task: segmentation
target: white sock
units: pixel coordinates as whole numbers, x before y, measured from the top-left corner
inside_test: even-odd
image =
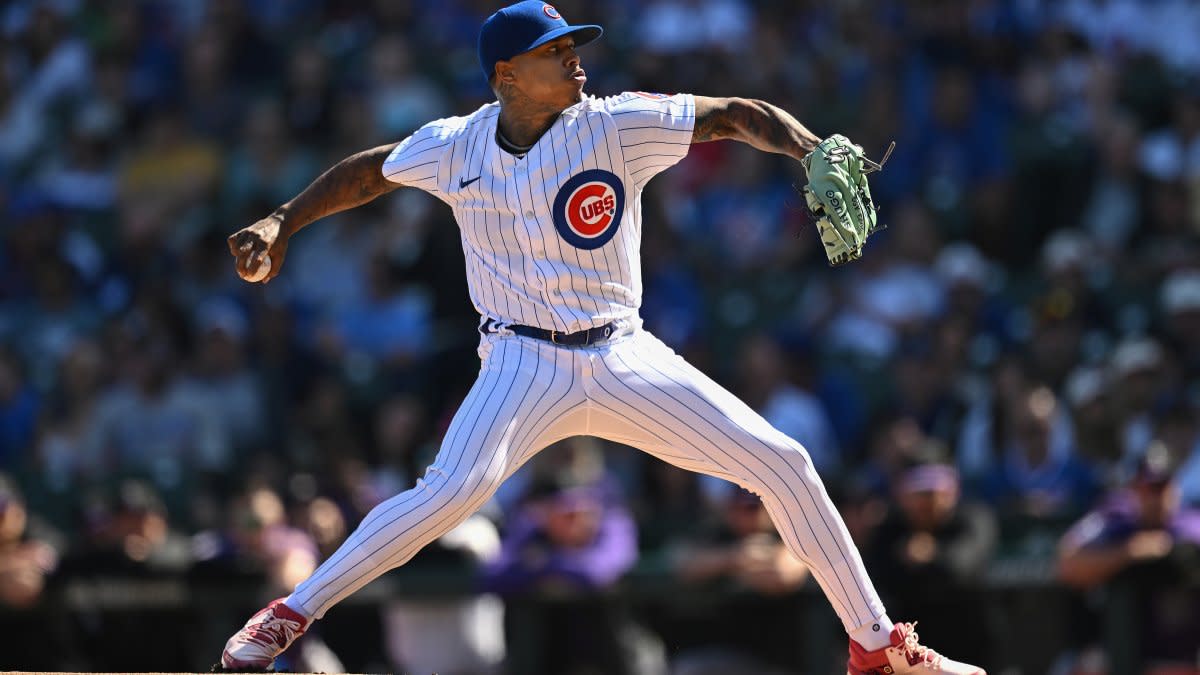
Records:
[[[884,615],[875,619],[875,621],[861,626],[850,633],[850,638],[868,651],[874,651],[891,645],[890,634],[894,625],[887,616]]]
[[[306,629],[312,624],[314,619],[307,611],[300,607],[298,602],[293,600],[291,594],[285,598],[285,599],[283,604],[307,619]]]

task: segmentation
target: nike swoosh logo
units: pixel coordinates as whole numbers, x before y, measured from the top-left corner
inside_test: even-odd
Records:
[[[466,187],[479,180],[482,176],[477,176],[477,177],[467,180],[460,178],[460,189]]]

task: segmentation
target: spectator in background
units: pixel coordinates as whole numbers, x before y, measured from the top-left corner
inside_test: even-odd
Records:
[[[646,327],[679,353],[686,354],[696,345],[703,325],[705,308],[701,285],[695,269],[688,264],[677,236],[672,230],[665,228],[648,228],[643,233],[643,256],[645,260],[644,296],[641,311]]]
[[[980,495],[1003,514],[1020,518],[1046,519],[1075,517],[1090,507],[1099,486],[1094,470],[1076,456],[1068,419],[1061,403],[1049,387],[1040,384],[1028,387],[1015,402],[998,448],[1000,454],[994,470],[979,480]]]
[[[82,340],[73,345],[61,361],[56,380],[57,386],[50,393],[37,442],[31,459],[35,467],[32,474],[48,493],[45,506],[53,512],[47,515],[64,524],[75,507],[71,497],[89,479],[99,474],[98,468],[92,463],[100,459],[89,455],[88,443],[96,407],[108,374],[102,347],[95,340]]]
[[[436,439],[432,437],[427,403],[412,394],[398,394],[385,398],[379,405],[375,414],[373,447],[375,451],[373,463],[376,468],[372,478],[373,489],[379,496],[380,501],[407,488],[420,476],[422,468],[430,464],[437,452]]]
[[[1172,92],[1170,100],[1170,125],[1147,136],[1140,148],[1140,159],[1143,170],[1157,180],[1172,181],[1200,176],[1200,95],[1191,82],[1188,86]]]
[[[1067,404],[1073,424],[1073,434],[1080,459],[1093,467],[1104,484],[1111,485],[1123,478],[1121,471],[1122,450],[1113,411],[1113,395],[1106,371],[1100,367],[1079,366],[1069,375],[1064,385],[1062,399]]]
[[[77,582],[122,588],[136,601],[140,581],[150,579],[160,581],[181,579],[193,562],[190,539],[172,527],[168,508],[161,493],[147,481],[130,479],[85,490],[82,497],[80,535],[63,559],[62,576]],[[86,653],[95,655],[87,665],[107,671],[118,671],[134,661],[146,668],[159,669],[177,661],[190,650],[190,638],[169,629],[173,613],[168,605],[141,607],[138,613],[108,611],[102,606],[96,607],[80,627],[77,638]]]
[[[660,551],[670,541],[680,533],[689,531],[697,527],[700,514],[704,513],[707,507],[699,476],[665,462],[651,461],[643,464],[640,474],[641,483],[635,494],[635,499],[632,504],[636,516],[641,550],[648,553]]]
[[[1140,457],[1153,437],[1153,427],[1151,409],[1160,395],[1164,381],[1165,354],[1158,341],[1148,338],[1128,339],[1120,343],[1112,353],[1108,364],[1115,397],[1114,416],[1117,421],[1123,462],[1130,465]]]
[[[597,481],[580,481],[576,476],[560,475],[536,477],[518,511],[514,514],[504,537],[502,554],[488,567],[485,586],[498,592],[515,593],[537,589],[557,589],[579,592],[599,591],[611,587],[632,565],[636,558],[636,528],[628,511]]]
[[[1105,253],[1115,258],[1129,242],[1137,227],[1141,216],[1143,197],[1140,190],[1137,160],[1138,135],[1137,121],[1125,111],[1115,111],[1099,122],[1102,128],[1095,131],[1100,157],[1096,175],[1091,182],[1090,189],[1085,193],[1081,226],[1094,238]]]
[[[241,131],[241,141],[227,159],[222,192],[225,200],[224,213],[231,219],[239,218],[250,206],[262,203],[284,203],[296,190],[301,190],[320,169],[304,145],[297,144],[291,139],[285,110],[280,102],[274,99],[264,98],[252,104],[246,114]]]
[[[137,242],[160,239],[177,228],[178,220],[211,196],[218,185],[222,160],[222,147],[195,134],[187,124],[180,107],[164,106],[154,111],[146,124],[141,138],[129,151],[119,172],[118,181],[119,207],[127,238]]]
[[[304,531],[311,537],[317,548],[319,561],[328,558],[344,540],[349,531],[345,516],[339,506],[329,497],[312,495],[317,483],[310,475],[302,474],[291,480],[293,487],[300,486],[306,494],[296,496],[295,502],[290,510],[290,521],[299,529]]]
[[[866,456],[858,465],[853,483],[863,490],[881,497],[892,492],[894,482],[901,472],[919,455],[930,439],[916,419],[909,415],[889,411],[880,414],[868,425],[870,429]]]
[[[864,548],[864,560],[881,574],[880,587],[888,603],[911,615],[921,615],[921,636],[954,644],[968,658],[983,662],[989,660],[988,641],[980,627],[986,625],[985,601],[977,584],[998,545],[998,527],[993,513],[981,504],[962,500],[958,472],[948,460],[944,446],[927,444],[916,459],[900,474],[892,492],[894,504],[889,514],[875,530]]]
[[[236,67],[227,37],[223,36],[213,26],[205,26],[188,35],[184,43],[180,47],[180,54],[183,83],[184,106],[191,127],[208,137],[232,138],[242,119],[247,102],[232,80],[230,71]]]
[[[24,377],[22,361],[5,345],[0,344],[0,470],[14,470],[24,461],[23,453],[32,443],[36,432],[39,412],[42,404],[40,398]]]
[[[3,15],[6,37],[17,36],[23,38],[6,45],[5,76],[16,79],[8,105],[0,108],[0,173],[32,159],[32,155],[49,139],[51,110],[85,91],[91,72],[92,55],[87,44],[70,30],[69,15],[53,2],[22,3],[4,9]]]
[[[296,266],[297,273],[277,279],[287,285],[292,300],[305,312],[324,319],[347,306],[367,304],[368,272],[372,257],[378,255],[378,245],[381,237],[383,215],[369,205],[361,209],[334,216],[328,228],[319,228],[298,239],[289,249],[289,258],[302,263]],[[313,341],[312,326],[302,325],[308,340]],[[303,314],[298,318],[309,318]]]
[[[979,205],[998,197],[997,189],[1008,167],[1008,154],[999,131],[1005,122],[1003,110],[990,106],[978,79],[961,63],[945,61],[932,74],[933,82],[925,90],[928,100],[922,103],[922,113],[909,137],[899,143],[894,161],[900,162],[898,174],[908,168],[909,193],[921,196],[953,232],[965,235],[967,219]],[[1003,243],[1002,234],[989,227],[971,234],[986,243],[990,251],[999,250],[1007,260],[1015,253],[999,248]],[[994,227],[996,213],[978,208],[979,218]]]
[[[56,158],[34,179],[38,189],[44,192],[50,202],[62,208],[71,208],[92,214],[101,214],[113,208],[116,200],[116,171],[117,113],[111,108],[99,102],[93,102],[79,107],[72,120],[65,156]]]
[[[440,89],[413,67],[414,51],[410,43],[397,33],[378,37],[371,46],[369,61],[369,75],[371,83],[371,109],[376,136],[380,138],[405,137],[426,121],[444,116],[450,108]]]
[[[1200,578],[1200,511],[1181,506],[1168,452],[1160,447],[1148,452],[1139,460],[1133,477],[1126,488],[1113,491],[1102,506],[1088,514],[1070,529],[1060,542],[1058,556],[1058,575],[1065,583],[1085,590],[1121,583],[1133,588],[1138,596],[1137,617],[1131,624],[1140,627],[1141,635],[1133,636],[1141,646],[1140,662],[1148,664],[1158,660],[1170,660],[1194,665],[1200,637],[1200,606],[1195,597],[1195,584]],[[1184,592],[1190,583],[1192,591]]]
[[[288,525],[283,502],[279,494],[267,486],[259,485],[249,487],[232,498],[226,514],[226,525],[220,530],[199,533],[195,541],[199,575],[208,575],[210,570],[218,574],[234,572],[240,575],[263,576],[274,593],[287,592],[303,579],[305,571],[315,567],[317,560],[316,547],[308,533]]]
[[[1029,304],[1032,331],[1026,342],[1028,351],[1031,376],[1053,388],[1060,388],[1072,367],[1080,361],[1082,353],[1082,340],[1087,326],[1085,316],[1080,305],[1086,298],[1056,286]]]
[[[998,348],[998,341],[1006,338],[1007,328],[1004,324],[1005,309],[995,296],[995,292],[1003,285],[1003,271],[982,255],[976,247],[966,242],[951,242],[942,248],[933,264],[933,269],[945,294],[942,302],[943,316],[950,318],[961,317],[967,321],[972,335],[987,339],[992,349]]]
[[[865,256],[851,278],[846,281],[846,301],[830,322],[826,338],[831,346],[867,360],[884,360],[891,357],[906,337],[919,332],[919,328],[940,312],[945,292],[939,279],[928,269],[928,262],[913,259],[927,253],[931,240],[936,241],[936,232],[930,211],[918,201],[910,200],[898,206],[895,215],[897,231],[911,231],[894,243],[905,242],[904,246],[878,247]]]
[[[1160,305],[1164,316],[1166,339],[1180,357],[1184,375],[1194,383],[1200,376],[1200,355],[1195,347],[1200,344],[1200,268],[1186,268],[1172,273],[1163,282],[1160,292]]]
[[[85,540],[64,559],[64,572],[73,576],[92,577],[166,578],[177,577],[185,573],[192,563],[190,540],[172,528],[167,507],[159,491],[147,481],[128,479],[110,488],[100,487],[86,491],[81,515]]]
[[[399,375],[419,365],[420,358],[428,352],[432,341],[431,298],[424,288],[413,284],[398,283],[393,265],[384,253],[379,253],[371,257],[365,270],[366,290],[364,297],[343,306],[332,319],[328,348],[332,350],[331,360],[350,358],[367,358],[375,365],[392,367]]]
[[[203,532],[196,536],[193,546],[197,565],[191,577],[196,580],[215,580],[250,577],[264,580],[267,592],[273,595],[287,594],[316,568],[318,555],[316,543],[308,533],[289,524],[283,501],[277,492],[265,485],[251,486],[234,498],[227,514],[227,525],[223,530]],[[337,657],[324,643],[317,632],[310,631],[279,656],[278,668],[301,672],[344,672],[345,668]]]
[[[984,385],[974,392],[956,441],[956,459],[965,482],[973,490],[974,484],[992,472],[1002,455],[1000,448],[1004,431],[1009,415],[1023,393],[1031,384],[1025,357],[1017,353],[1010,352],[999,355],[992,363]]]
[[[485,594],[401,598],[385,603],[382,612],[387,654],[397,672],[434,673],[445,675],[496,675],[505,655],[504,605],[496,595]],[[456,571],[472,576],[478,573],[479,568],[494,563],[501,550],[500,536],[494,524],[482,515],[476,513],[419,553],[406,565],[415,570],[425,566],[428,572],[443,575]]]
[[[232,449],[238,456],[251,449],[260,449],[267,441],[267,428],[263,423],[266,405],[256,375],[246,364],[245,344],[250,326],[243,310],[231,301],[211,299],[196,309],[194,334],[198,337],[195,362],[189,372],[180,378],[179,397],[208,412],[221,430],[215,433],[237,445]]]
[[[1077,75],[1066,82],[1056,81],[1055,65],[1048,54],[1039,54],[1022,65],[1014,83],[1019,118],[1014,121],[1010,142],[1014,161],[1014,190],[1025,197],[1021,208],[1014,212],[1014,237],[1032,249],[1046,232],[1078,218],[1089,180],[1087,146],[1079,111],[1072,109],[1081,99],[1078,91],[1081,78]],[[1070,71],[1087,73],[1085,64],[1071,64]],[[1052,43],[1056,50],[1066,50],[1060,37]],[[1136,215],[1130,208],[1123,214],[1114,214],[1117,218]],[[1118,235],[1127,235],[1129,231],[1120,231]]]
[[[734,52],[744,47],[751,39],[750,35],[753,25],[752,17],[744,4],[735,0],[657,0],[650,3],[638,25],[639,41],[654,53],[667,54],[698,51],[713,48]]]
[[[58,567],[59,557],[54,535],[29,514],[22,496],[14,482],[6,474],[0,474],[0,607],[22,609],[36,605],[40,601],[48,576]]]
[[[317,44],[298,44],[289,57],[288,72],[284,98],[284,112],[292,138],[307,145],[318,145],[324,136],[333,126],[335,99],[335,90],[332,78],[330,61],[321,46]]]
[[[46,588],[59,565],[59,550],[67,543],[29,512],[17,486],[6,474],[0,473],[0,628],[4,635],[4,657],[6,662],[37,665],[49,669],[59,669],[65,651],[74,646],[64,643],[57,627],[44,619],[44,614],[33,614],[22,610],[34,610],[43,605]]]
[[[738,486],[726,484],[725,498],[716,506],[720,510],[694,534],[684,537],[669,549],[671,572],[683,586],[717,592],[717,599],[706,603],[663,608],[677,634],[668,633],[664,639],[678,651],[671,661],[673,675],[778,674],[797,664],[804,649],[803,641],[777,639],[781,631],[794,636],[803,633],[796,625],[797,601],[793,594],[809,580],[809,569],[787,551],[759,498]]]
[[[939,324],[937,335],[915,337],[906,341],[891,361],[888,398],[888,406],[914,419],[928,436],[948,438],[955,436],[966,407],[955,390],[954,348],[959,341],[954,333],[955,322],[947,321]]]
[[[88,464],[107,474],[129,472],[150,475],[158,487],[175,491],[189,484],[198,472],[220,470],[229,458],[230,441],[215,412],[180,394],[175,347],[162,335],[136,335],[142,328],[133,327],[135,350],[117,365],[117,370],[128,378],[103,394],[97,404],[85,453]]]
[[[630,626],[621,609],[603,598],[637,559],[637,532],[631,514],[597,475],[562,469],[535,474],[521,506],[509,518],[500,555],[485,567],[482,588],[502,594],[522,631],[534,631],[542,636],[540,672],[569,673],[633,673],[638,671],[639,650],[627,643]],[[542,605],[522,605],[521,595],[534,593],[562,600]],[[553,446],[541,454],[557,452]]]
[[[97,331],[100,317],[96,307],[80,289],[81,284],[77,271],[64,256],[41,259],[33,273],[33,301],[13,308],[12,316],[19,316],[20,326],[13,339],[28,365],[30,379],[42,387],[51,382],[59,361],[74,342]],[[55,243],[65,249],[67,243],[61,239]]]
[[[1111,269],[1089,236],[1075,229],[1058,230],[1046,240],[1041,252],[1041,272],[1045,288],[1028,305],[1032,331],[1026,336],[1033,376],[1055,387],[1060,387],[1073,366],[1084,358],[1084,337],[1090,332],[1112,328],[1111,310],[1104,305],[1107,300],[1104,283],[1111,277]]]
[[[1156,449],[1168,455],[1171,466],[1177,467],[1174,478],[1182,503],[1187,506],[1200,508],[1200,412],[1195,404],[1179,401],[1163,410],[1158,416],[1155,436],[1156,440],[1151,443],[1148,452]]]
[[[743,341],[739,362],[742,384],[739,390],[742,400],[761,414],[772,426],[802,443],[812,459],[814,465],[822,475],[833,474],[841,469],[842,458],[834,430],[821,400],[811,393],[802,389],[794,383],[789,362],[777,341],[766,334],[760,334]]]

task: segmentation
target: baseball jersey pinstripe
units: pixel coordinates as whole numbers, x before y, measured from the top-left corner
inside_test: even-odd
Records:
[[[641,189],[653,175],[683,158],[690,145],[695,109],[693,96],[629,93],[607,99],[589,98],[567,109],[523,158],[504,152],[495,140],[499,104],[485,105],[471,115],[430,122],[397,146],[382,168],[389,179],[429,191],[451,205],[461,230],[472,301],[484,319],[572,332],[614,321],[620,327],[610,340],[584,348],[566,348],[501,330],[485,332],[480,343],[481,373],[452,420],[435,460],[415,487],[383,502],[370,513],[341,547],[288,597],[288,605],[318,619],[338,601],[409,558],[481,507],[508,476],[544,447],[572,435],[592,435],[637,447],[677,466],[730,480],[759,494],[790,551],[808,565],[849,632],[886,615],[846,529],[803,448],[639,326]]]
[[[470,115],[432,121],[399,144],[384,163],[383,172],[391,180],[425,190],[449,204],[460,227],[471,299],[479,314],[499,321],[572,332],[635,316],[642,300],[640,191],[651,177],[682,159],[689,149],[694,118],[694,98],[686,93],[673,96],[635,92],[607,98],[589,98],[564,110],[544,136],[521,158],[504,151],[494,142],[500,103],[486,104]]]

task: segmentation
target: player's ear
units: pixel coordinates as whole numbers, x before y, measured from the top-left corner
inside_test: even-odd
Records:
[[[495,68],[495,76],[497,84],[513,84],[515,81],[515,66],[509,61],[497,61]]]

